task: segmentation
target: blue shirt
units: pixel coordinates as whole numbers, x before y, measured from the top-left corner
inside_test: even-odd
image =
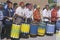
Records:
[[[6,9],[5,10],[4,16],[9,17],[13,17],[14,13],[14,11],[11,7],[11,9],[8,8]],[[12,20],[8,21],[8,19],[5,19],[4,22],[6,24],[12,24]]]
[[[3,12],[4,11],[0,10],[0,20],[3,20]]]
[[[4,16],[11,17],[14,15],[14,11],[11,7],[11,9],[7,8],[6,10],[5,8],[5,12]]]
[[[4,6],[4,9],[7,9],[8,5],[6,3]]]

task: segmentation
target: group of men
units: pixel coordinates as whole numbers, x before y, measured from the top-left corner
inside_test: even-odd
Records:
[[[47,22],[45,23],[49,22],[53,22],[56,23],[56,21],[60,21],[60,9],[57,5],[53,5],[55,6],[51,9],[50,9],[48,4],[47,6],[46,4],[45,9],[44,8],[41,12],[40,7],[41,6],[37,5],[32,6],[34,5],[30,3],[26,3],[26,5],[24,2],[20,2],[19,5],[19,7],[17,3],[14,3],[14,6],[12,2],[8,1],[7,0],[6,6],[5,4],[4,8],[0,2],[0,25],[2,28],[2,32],[0,32],[1,33],[1,37],[2,39],[6,37],[8,40],[10,36],[9,36],[11,29],[12,22],[13,23],[15,23],[20,25],[22,23],[28,23],[29,24],[33,22],[38,23],[42,21]]]

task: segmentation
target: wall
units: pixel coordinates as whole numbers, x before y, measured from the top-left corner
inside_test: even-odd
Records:
[[[35,4],[40,5],[41,10],[47,3],[48,5],[48,0],[10,0],[13,2],[17,2],[18,3],[22,1],[26,3],[29,3],[27,2]],[[5,2],[7,0],[0,0],[0,2]]]

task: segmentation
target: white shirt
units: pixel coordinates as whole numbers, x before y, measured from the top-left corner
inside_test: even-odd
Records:
[[[51,11],[49,10],[44,9],[42,14],[44,18],[45,17],[51,17]]]
[[[28,7],[25,11],[25,17],[28,18],[32,18],[33,20],[33,11],[28,9]]]
[[[57,17],[60,17],[60,8],[57,13]],[[57,19],[60,20],[60,18]]]
[[[19,15],[20,16],[24,16],[24,13],[25,9],[20,7],[19,6],[16,10],[15,14]]]
[[[46,9],[45,8],[42,12],[42,13],[43,18],[45,17],[49,17],[47,18],[51,17],[51,11]],[[45,21],[50,21],[48,19],[44,19],[42,20]]]

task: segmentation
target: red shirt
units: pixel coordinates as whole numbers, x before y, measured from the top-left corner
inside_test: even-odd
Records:
[[[54,23],[57,19],[57,10],[55,9],[53,9],[51,13],[51,21],[54,21]]]
[[[40,15],[40,11],[36,9],[33,14],[33,17],[35,21],[40,21],[41,17]]]

